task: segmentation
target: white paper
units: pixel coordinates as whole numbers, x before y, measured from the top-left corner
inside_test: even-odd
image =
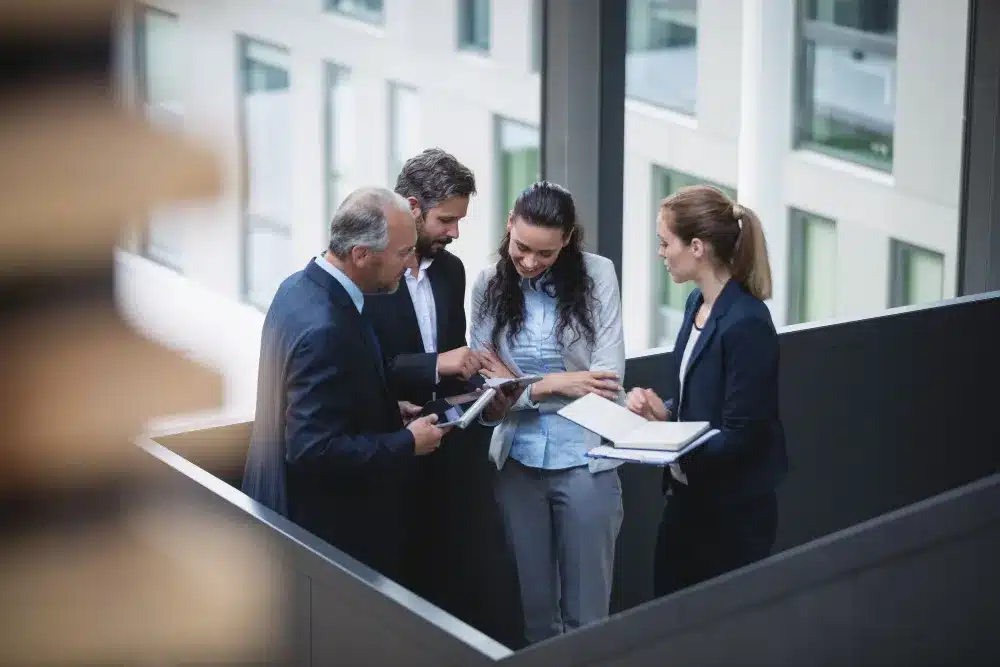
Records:
[[[678,452],[630,449],[601,445],[588,451],[587,456],[593,458],[604,458],[649,465],[665,466],[675,462],[681,457],[704,443],[719,432],[717,429],[712,429]]]

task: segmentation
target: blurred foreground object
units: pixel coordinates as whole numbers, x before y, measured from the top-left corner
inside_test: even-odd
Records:
[[[214,197],[222,186],[217,158],[191,141],[150,127],[139,115],[114,104],[112,60],[116,11],[131,11],[131,3],[105,0],[4,0],[0,8],[0,210],[0,528],[0,665],[256,662],[271,645],[270,628],[281,593],[279,571],[245,524],[226,524],[217,517],[200,515],[160,486],[155,468],[132,442],[151,417],[218,407],[223,394],[221,377],[190,360],[147,339],[123,320],[114,303],[114,249],[132,221],[148,218],[150,209],[170,202]]]

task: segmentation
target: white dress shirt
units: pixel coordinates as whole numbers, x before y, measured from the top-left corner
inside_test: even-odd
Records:
[[[436,353],[438,350],[436,309],[433,292],[427,271],[434,259],[422,259],[419,265],[418,271],[415,277],[411,268],[405,274],[405,279],[413,304],[424,348],[426,353]]]

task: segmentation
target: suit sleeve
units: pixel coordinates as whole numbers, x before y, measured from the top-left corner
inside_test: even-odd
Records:
[[[725,333],[722,341],[725,372],[721,431],[681,460],[681,467],[686,472],[696,473],[700,469],[736,460],[749,455],[760,440],[760,432],[767,428],[773,409],[770,398],[774,396],[778,362],[778,342],[776,333],[769,323],[762,319],[752,318],[741,321]]]
[[[387,377],[391,392],[396,396],[407,396],[427,394],[433,391],[437,381],[437,353],[407,353],[398,355],[386,361]]]
[[[309,332],[300,340],[293,351],[287,368],[286,455],[289,463],[328,464],[342,468],[386,465],[414,455],[414,438],[407,428],[389,432],[358,432],[356,421],[358,394],[355,388],[363,379],[352,377],[345,362],[349,354],[358,353],[358,346],[344,340],[338,329],[330,327]]]

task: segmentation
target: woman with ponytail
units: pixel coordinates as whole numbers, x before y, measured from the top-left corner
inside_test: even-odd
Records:
[[[586,451],[600,444],[600,438],[555,413],[573,399],[592,393],[625,404],[621,384],[625,362],[620,296],[615,268],[610,260],[583,251],[582,228],[578,225],[572,195],[559,185],[540,181],[526,189],[515,201],[499,251],[499,262],[480,273],[472,291],[472,348],[482,352],[485,373],[498,378],[542,374],[544,378],[508,400],[513,405],[493,405],[486,411],[495,426],[488,455],[497,468],[495,493],[519,575],[526,641],[530,644],[604,618],[608,615],[615,544],[623,516],[620,484],[614,460],[587,459]]]
[[[629,394],[627,404],[632,411],[650,420],[708,421],[719,432],[664,471],[663,487],[667,497],[659,528],[654,561],[654,592],[659,597],[769,556],[778,530],[776,490],[788,469],[783,430],[778,411],[778,339],[765,300],[771,297],[771,275],[763,229],[757,214],[710,186],[691,186],[661,201],[657,225],[659,253],[674,283],[694,282],[696,286],[687,301],[684,319],[673,349],[671,375],[663,386],[676,386],[665,401],[651,389],[635,388]]]

